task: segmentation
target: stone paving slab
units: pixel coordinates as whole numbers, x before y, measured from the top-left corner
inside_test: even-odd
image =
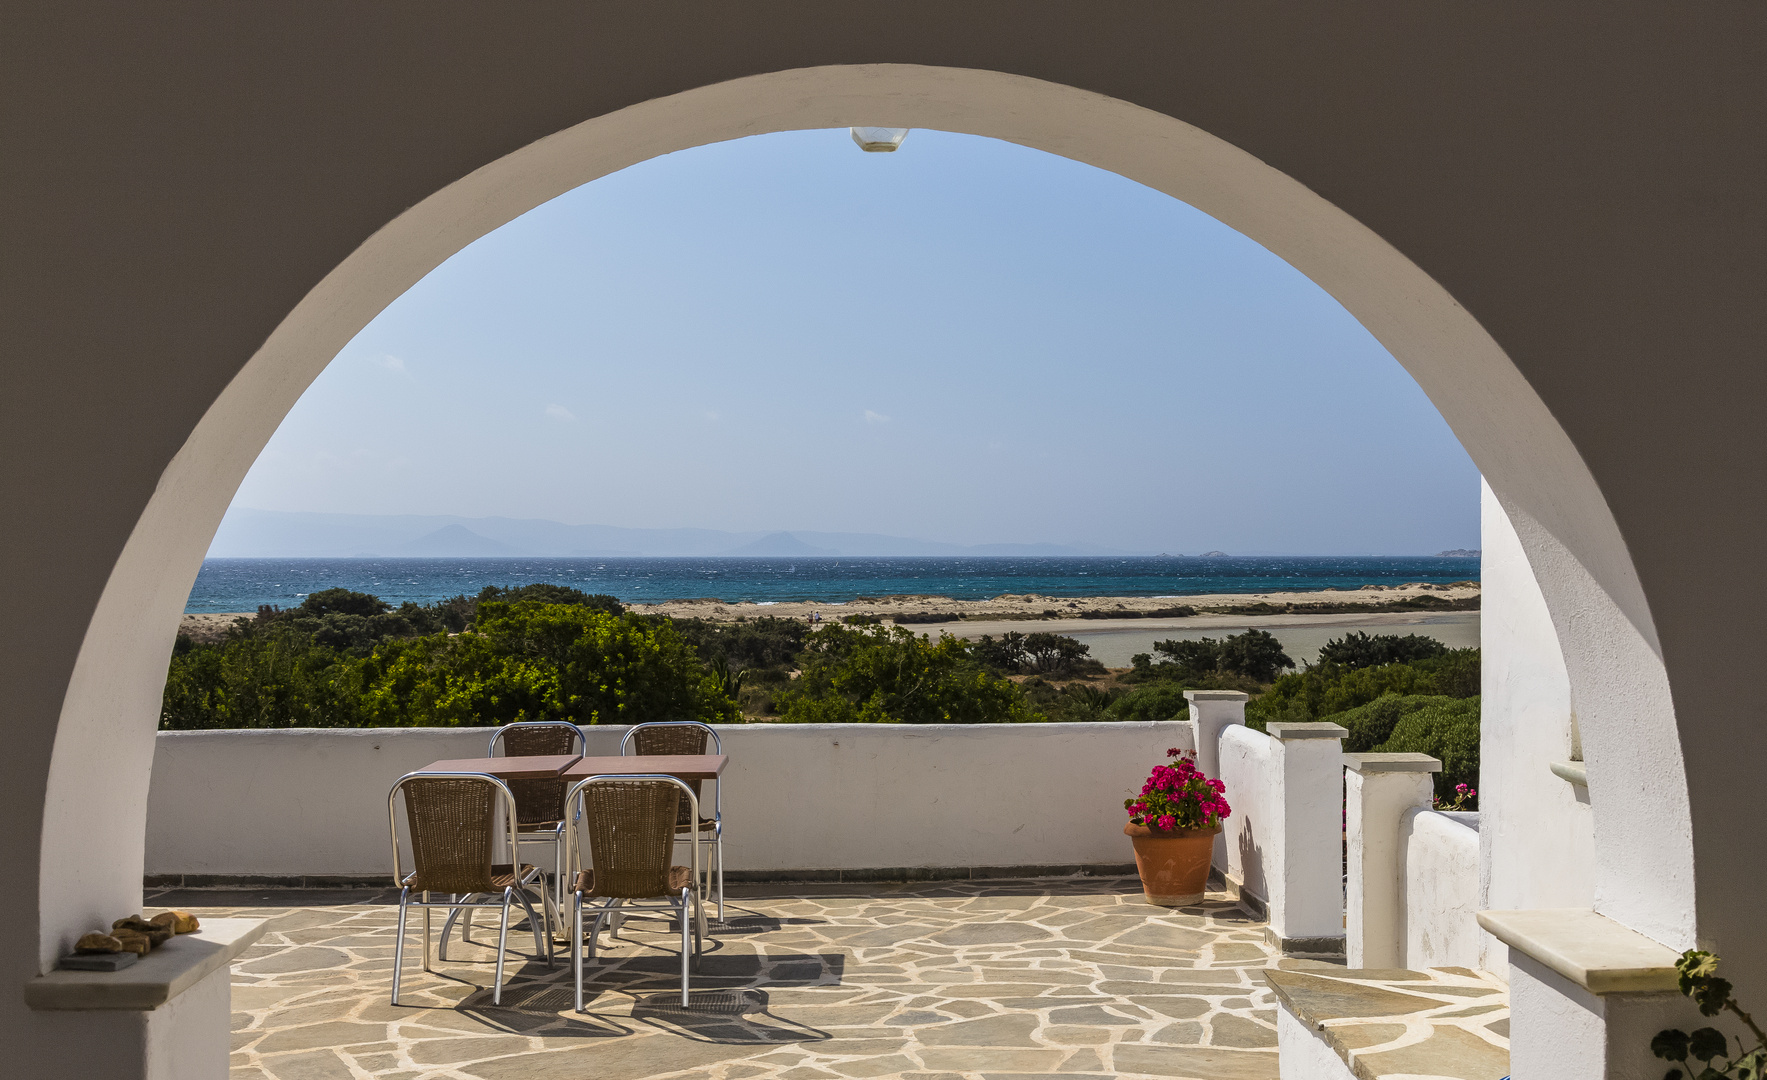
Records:
[[[1509,1073],[1509,1003],[1507,989],[1494,975],[1465,968],[1444,968],[1421,971],[1365,969],[1266,972],[1265,978],[1285,1008],[1336,1052],[1359,1080],[1403,1077],[1407,1080],[1507,1080]]]
[[[205,916],[249,914],[273,919],[266,936],[234,965],[234,1080],[364,1077],[422,1080],[589,1077],[599,1080],[867,1080],[890,1077],[932,1080],[1075,1076],[1171,1077],[1198,1080],[1277,1080],[1275,1001],[1261,976],[1275,966],[1312,974],[1331,965],[1279,959],[1264,942],[1264,928],[1220,894],[1178,911],[1146,905],[1134,878],[1075,878],[887,884],[732,886],[729,920],[713,934],[693,983],[693,1008],[683,1011],[678,1002],[678,930],[662,914],[631,918],[617,943],[605,936],[586,985],[587,1012],[572,1012],[570,971],[562,946],[552,971],[513,928],[503,1004],[490,1004],[495,934],[480,911],[472,945],[451,944],[448,962],[420,969],[419,916],[412,917],[402,1006],[389,1005],[395,912],[384,894],[328,905],[306,892],[279,906],[275,891],[228,894],[228,906],[202,906],[201,894],[185,891],[149,898],[149,904],[185,906]]]

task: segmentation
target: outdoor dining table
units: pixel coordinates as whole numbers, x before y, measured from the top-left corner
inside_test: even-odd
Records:
[[[547,755],[543,756],[517,756],[438,760],[417,771],[426,773],[445,772],[459,772],[487,774],[506,781],[515,780],[556,779],[581,759],[578,755]]]
[[[660,755],[593,757],[582,757],[563,771],[562,778],[572,781],[599,775],[631,775],[644,774],[673,776],[685,781],[701,781],[718,779],[728,763],[728,754],[708,755]]]

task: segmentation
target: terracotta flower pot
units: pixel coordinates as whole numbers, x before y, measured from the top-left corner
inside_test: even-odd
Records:
[[[1123,832],[1132,838],[1138,872],[1147,902],[1158,906],[1177,907],[1200,903],[1204,897],[1210,869],[1214,839],[1222,830],[1220,825],[1204,829],[1158,830],[1139,825],[1126,824]]]

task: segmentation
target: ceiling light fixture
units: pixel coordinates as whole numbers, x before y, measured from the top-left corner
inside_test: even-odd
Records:
[[[902,128],[872,127],[851,127],[851,134],[854,141],[864,152],[892,152],[899,148],[910,129]]]

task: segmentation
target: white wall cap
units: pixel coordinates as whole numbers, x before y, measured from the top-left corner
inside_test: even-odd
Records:
[[[1387,773],[1440,772],[1443,767],[1439,760],[1425,754],[1413,752],[1397,753],[1345,753],[1344,768],[1362,774]]]
[[[115,972],[55,970],[25,982],[26,1005],[35,1010],[154,1010],[219,970],[224,976],[229,963],[262,936],[268,923],[264,918],[204,919],[200,931],[172,938],[134,964]]]
[[[1480,926],[1507,945],[1594,994],[1637,992],[1673,992],[1679,988],[1675,965],[1679,955],[1675,950],[1586,908],[1479,911],[1476,915]]]
[[[1309,739],[1342,739],[1349,734],[1347,729],[1337,724],[1326,722],[1299,723],[1293,722],[1274,722],[1267,724],[1267,735],[1280,740]]]
[[[1182,695],[1189,701],[1249,701],[1249,694],[1244,692],[1227,690],[1185,690]]]

